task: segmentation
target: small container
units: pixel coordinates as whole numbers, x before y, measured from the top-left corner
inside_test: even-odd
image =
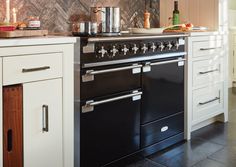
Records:
[[[98,26],[97,22],[93,22],[92,24],[91,22],[91,35],[96,35],[98,31]]]
[[[29,19],[28,26],[28,28],[35,29],[40,29],[41,25],[41,23],[39,19],[39,17],[35,17],[31,16]]]
[[[91,22],[77,22],[79,23],[74,23],[72,27],[72,31],[73,35],[78,36],[90,36],[91,34]]]

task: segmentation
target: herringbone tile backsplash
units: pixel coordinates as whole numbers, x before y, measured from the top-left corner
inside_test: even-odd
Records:
[[[121,21],[122,31],[130,27],[143,27],[143,14],[145,10],[145,0],[11,0],[11,10],[14,6],[18,11],[17,15],[18,17],[18,21],[27,21],[28,16],[39,16],[42,23],[42,27],[49,30],[51,32],[67,32],[71,30],[70,22],[78,20],[89,20],[90,16],[90,6],[117,6],[121,8]],[[159,27],[159,0],[153,0],[152,7],[151,9],[149,0],[147,0],[146,7],[151,13],[151,27]],[[5,16],[5,0],[0,0],[0,22],[4,20]]]

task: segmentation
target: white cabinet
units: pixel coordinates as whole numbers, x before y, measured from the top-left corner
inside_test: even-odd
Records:
[[[63,58],[62,53],[43,53],[45,54],[40,54],[23,56],[19,56],[7,57],[3,59],[3,82],[4,80],[3,85],[9,85],[18,83],[22,83],[34,81],[43,80],[53,78],[62,77],[63,68],[62,67],[62,60]]]
[[[23,100],[24,112],[23,118],[24,130],[23,128],[24,136],[24,167],[63,167],[63,139],[62,102],[62,79],[55,79],[53,80],[49,80],[29,83],[23,84],[23,92],[24,96]]]
[[[74,84],[73,73],[74,47],[73,42],[69,43],[45,45],[41,44],[33,46],[22,46],[0,47],[0,94],[2,97],[2,86],[9,86],[17,84],[23,85],[23,147],[24,167],[74,167],[74,100],[73,102],[74,94],[73,90]],[[0,100],[0,134],[2,138],[2,105]],[[2,167],[2,144],[2,140],[0,140],[0,166]]]
[[[218,119],[218,116],[223,116],[221,120],[225,122],[228,120],[228,85],[227,76],[228,68],[227,64],[228,58],[225,47],[226,47],[222,35],[204,35],[204,33],[200,36],[194,36],[192,33],[188,39],[188,55],[187,76],[188,80],[187,93],[187,134],[186,138],[190,140],[191,132],[208,124],[213,122]]]
[[[235,86],[236,80],[236,30],[231,30],[230,33],[230,44],[229,42],[230,46],[230,64],[229,71],[230,73],[229,72],[230,79],[230,83],[234,88],[236,85]]]
[[[3,137],[3,126],[2,128],[3,123],[3,119],[2,104],[2,100],[0,100],[0,167],[4,166],[3,165],[3,146],[2,148],[3,144],[3,139],[2,141]],[[4,99],[2,97],[2,58],[0,58],[0,99]]]

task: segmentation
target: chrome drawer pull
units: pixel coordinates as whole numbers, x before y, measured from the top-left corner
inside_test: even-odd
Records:
[[[43,105],[42,108],[43,122],[43,126],[42,131],[45,132],[49,132],[49,114],[48,105]]]
[[[211,70],[203,72],[199,72],[199,74],[202,74],[200,75],[205,74],[212,73],[220,70],[218,69],[213,69],[215,70]]]
[[[94,79],[94,75],[102,74],[107,73],[122,71],[126,70],[133,69],[133,74],[140,73],[141,71],[141,69],[142,65],[136,64],[134,65],[123,67],[116,68],[103,70],[93,71],[95,70],[90,70],[86,71],[86,74],[82,76],[82,81],[85,82],[93,81]]]
[[[199,105],[205,105],[211,103],[215,101],[220,100],[220,97],[217,97],[213,99],[205,102],[200,102]]]
[[[27,69],[23,68],[25,69],[22,69],[22,73],[26,73],[30,72],[41,71],[50,69],[50,66],[46,66],[42,67],[34,68]]]
[[[83,106],[82,107],[82,113],[92,112],[93,111],[95,106],[111,102],[120,100],[130,98],[132,97],[134,102],[135,101],[142,99],[141,98],[142,92],[135,91],[131,94],[125,95],[117,97],[104,100],[93,102],[95,101],[87,101],[85,105]]]
[[[223,48],[221,47],[214,47],[212,48],[200,48],[201,51],[214,50]]]

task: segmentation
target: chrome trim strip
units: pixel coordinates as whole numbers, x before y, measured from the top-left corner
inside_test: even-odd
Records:
[[[187,37],[190,35],[186,34],[174,34],[176,35],[171,34],[168,34],[164,35],[156,35],[148,36],[150,35],[144,36],[139,36],[133,37],[135,36],[125,37],[104,37],[92,38],[88,38],[88,42],[102,42],[113,41],[117,41],[130,40],[128,41],[135,40],[141,40],[146,39],[144,40],[151,39],[157,39],[170,38],[183,37]]]
[[[108,61],[104,62],[92,63],[82,65],[82,68],[99,67],[98,66],[112,65],[116,64],[129,63],[143,61],[147,61],[156,59],[167,58],[174,57],[183,56],[187,55],[187,52],[180,52],[178,53],[173,53],[163,54],[151,56],[146,56],[134,58],[120,60]]]

